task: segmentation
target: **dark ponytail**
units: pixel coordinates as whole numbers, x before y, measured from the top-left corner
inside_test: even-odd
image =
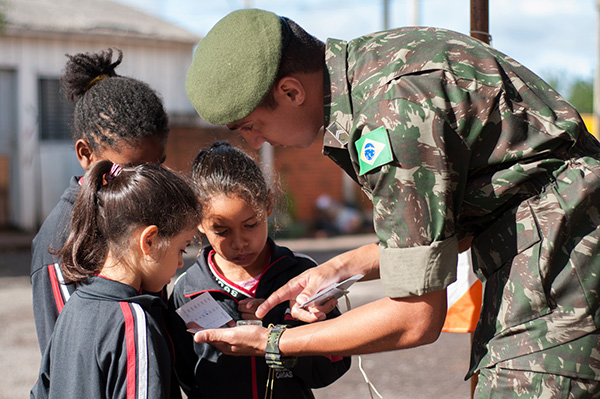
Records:
[[[122,257],[130,247],[132,236],[137,229],[156,224],[161,244],[167,245],[170,238],[187,229],[196,226],[200,220],[197,199],[186,178],[160,165],[148,164],[122,169],[117,176],[107,179],[113,165],[110,161],[101,161],[94,164],[84,177],[81,189],[73,208],[70,233],[63,247],[55,253],[60,256],[64,276],[70,282],[80,282],[98,273],[104,265],[109,250],[118,258]]]

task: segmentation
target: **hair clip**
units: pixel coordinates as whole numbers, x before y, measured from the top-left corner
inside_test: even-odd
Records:
[[[94,78],[85,86],[84,91],[85,92],[86,92],[94,85],[100,81],[106,78],[107,78],[111,77],[107,74],[100,74]]]
[[[110,171],[106,176],[105,179],[107,183],[109,183],[121,173],[122,169],[122,168],[119,164],[113,163],[113,164]]]

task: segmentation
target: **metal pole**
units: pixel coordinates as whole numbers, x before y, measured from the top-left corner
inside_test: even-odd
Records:
[[[413,12],[412,25],[415,26],[420,26],[420,0],[413,0]]]
[[[389,29],[389,0],[382,0],[383,2],[383,30],[385,30]]]
[[[488,44],[490,43],[489,26],[489,9],[488,0],[471,0],[471,30],[470,35]]]
[[[593,124],[592,133],[596,138],[600,138],[600,0],[596,0],[597,11],[596,34],[597,46],[596,53],[595,77],[594,82],[593,107]]]

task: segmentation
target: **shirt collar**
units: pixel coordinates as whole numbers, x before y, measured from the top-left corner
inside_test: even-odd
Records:
[[[354,180],[358,182],[359,180],[348,151],[348,146],[351,141],[350,135],[354,123],[353,118],[350,88],[347,77],[347,42],[342,40],[328,39],[326,50],[326,65],[325,80],[328,84],[330,92],[324,97],[324,112],[325,118],[324,125],[323,154],[327,156],[337,164]]]
[[[345,148],[348,143],[350,138],[349,134],[353,125],[352,106],[349,87],[347,79],[347,67],[346,63],[347,59],[347,42],[342,40],[328,39],[326,51],[326,61],[330,90],[329,98],[325,98],[325,117],[324,152],[326,147],[339,148]]]

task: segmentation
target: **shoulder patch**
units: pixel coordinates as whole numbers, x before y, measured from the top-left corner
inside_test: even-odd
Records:
[[[355,143],[359,158],[359,175],[363,175],[368,172],[376,168],[391,162],[393,158],[391,147],[387,131],[384,127],[380,127],[364,135],[358,140]]]

